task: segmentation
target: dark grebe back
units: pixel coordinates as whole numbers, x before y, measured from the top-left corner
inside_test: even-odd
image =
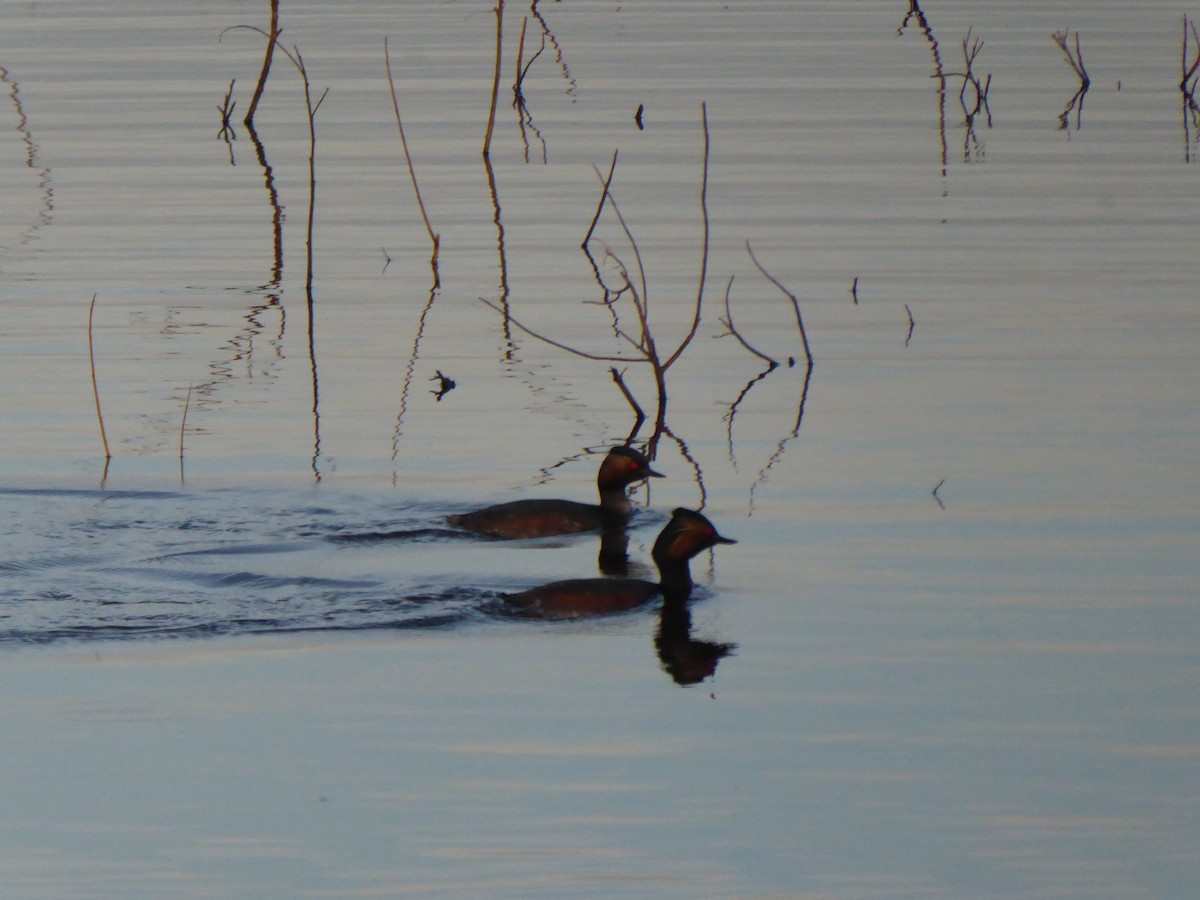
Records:
[[[612,448],[602,462],[597,477],[600,504],[557,499],[530,499],[513,501],[462,514],[448,516],[449,523],[466,530],[496,538],[517,539],[624,529],[632,514],[632,506],[625,491],[629,486],[653,477],[664,477],[651,468],[649,460],[641,453],[629,447],[619,446]]]
[[[720,535],[710,521],[697,511],[680,508],[673,511],[672,517],[655,542],[652,555],[660,573],[660,581],[656,583],[640,579],[620,578],[583,578],[555,582],[504,597],[505,606],[527,615],[543,618],[567,618],[614,613],[637,608],[661,593],[672,602],[684,602],[690,595],[693,584],[690,576],[689,561],[702,551],[718,544],[735,544],[735,540]]]

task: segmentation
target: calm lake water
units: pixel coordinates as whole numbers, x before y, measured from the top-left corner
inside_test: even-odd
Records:
[[[481,155],[495,70],[497,19],[486,2],[282,3],[282,44],[303,56],[315,104],[315,196],[303,80],[278,54],[251,132],[242,123],[262,61],[266,28],[268,3],[64,2],[5,5],[0,118],[0,510],[0,757],[7,761],[0,832],[0,887],[19,898],[466,897],[1183,898],[1200,891],[1200,298],[1196,292],[1200,119],[1178,86],[1200,45],[1171,3],[648,2],[545,1],[504,10],[499,94],[488,169]],[[595,536],[507,544],[466,539],[445,529],[444,514],[518,496],[592,497],[599,454],[631,433],[635,416],[608,372],[614,365],[651,418],[638,433],[667,477],[636,493],[629,566],[647,574],[652,541],[674,506],[700,507],[736,544],[696,558],[691,623],[664,625],[657,610],[547,625],[493,614],[500,593],[597,570]],[[628,290],[609,309],[583,242],[616,151],[610,194],[589,245],[605,285],[629,271],[664,360],[686,341],[704,271],[701,324],[667,374],[666,430],[654,437],[655,380],[630,343],[637,326]],[[385,36],[408,146],[439,250],[436,271],[401,146],[384,64]],[[704,679],[677,677],[670,650],[736,645]],[[1091,80],[1088,91],[1051,35],[1066,28]],[[797,299],[815,363],[809,372],[789,291]],[[218,111],[233,80],[231,131]]]

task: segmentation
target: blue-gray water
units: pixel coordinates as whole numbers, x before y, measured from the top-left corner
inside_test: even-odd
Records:
[[[6,896],[45,898],[385,896],[1184,897],[1200,888],[1199,816],[1200,536],[1200,317],[1195,276],[1200,120],[1180,89],[1184,11],[1166,3],[955,4],[863,3],[546,2],[506,7],[491,180],[480,156],[495,66],[496,16],[479,2],[282,4],[283,44],[302,53],[318,108],[311,306],[306,292],[310,145],[301,81],[278,57],[251,134],[241,123],[261,63],[262,37],[235,24],[266,25],[266,3],[122,3],[9,4],[0,51],[6,105],[0,111],[0,534],[0,754],[9,764],[0,825],[0,881]],[[668,477],[641,491],[628,551],[634,574],[648,574],[650,544],[673,506],[699,507],[737,543],[695,559],[696,598],[678,649],[736,645],[698,685],[679,686],[658,610],[550,625],[494,615],[501,593],[597,570],[595,537],[506,544],[463,538],[444,529],[445,513],[524,495],[592,498],[598,455],[635,425],[610,365],[651,414],[656,394],[646,365],[572,355],[522,332],[480,301],[591,357],[630,356],[581,247],[616,150],[612,195],[635,243],[608,206],[591,245],[607,285],[629,270],[665,359],[689,332],[702,264],[702,103],[707,108],[709,249],[700,328],[667,374],[669,405],[655,463]],[[386,35],[408,144],[440,248],[436,288],[383,70]],[[1086,95],[1051,33],[1077,34],[1091,82]],[[807,369],[794,306],[753,264],[746,247],[798,301],[815,362]],[[526,75],[523,120],[511,93],[524,18]],[[725,295],[738,334],[781,365],[772,371],[727,333]],[[221,138],[219,105],[234,78],[233,138]],[[988,89],[986,109],[960,74],[978,37],[972,71]],[[615,305],[625,335],[637,332],[627,293]],[[103,461],[96,395],[113,459]]]

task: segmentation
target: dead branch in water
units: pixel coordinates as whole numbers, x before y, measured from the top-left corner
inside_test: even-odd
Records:
[[[1091,83],[1082,58],[1080,38],[1077,30],[1074,35],[1074,51],[1068,44],[1070,29],[1065,29],[1060,32],[1056,31],[1052,35],[1052,40],[1060,47],[1068,63],[1079,79],[1081,85],[1059,116],[1060,130],[1067,130],[1070,113],[1074,110],[1076,114],[1076,130],[1080,129],[1084,99]]]
[[[216,108],[222,117],[222,126],[217,136],[227,142],[236,140],[236,133],[233,128],[230,119],[236,106],[236,100],[231,100],[236,80],[231,79],[229,88],[223,99],[222,105]]]
[[[1084,90],[1090,88],[1090,78],[1083,63],[1081,51],[1079,31],[1074,32],[1074,53],[1068,45],[1068,40],[1070,36],[1070,29],[1065,29],[1060,32],[1056,31],[1052,35],[1052,39],[1062,50],[1068,63],[1080,80],[1081,85]]]
[[[88,342],[92,384],[100,432],[106,463],[112,458],[107,439],[101,408],[101,404],[96,376],[93,340],[93,324],[94,312],[97,296],[94,292],[91,301],[88,320]]]
[[[271,19],[264,59],[258,82],[243,122],[248,126],[251,125],[266,84],[273,58],[273,53],[282,30],[278,27],[279,13],[279,0],[271,0]]]
[[[794,310],[803,347],[809,367],[813,365],[813,358],[810,349],[799,303],[795,295],[788,290],[782,283],[767,271],[757,259],[748,240],[746,246],[751,260],[760,273],[779,289],[790,301]]]
[[[777,361],[754,347],[744,338],[734,325],[730,303],[730,295],[734,277],[731,275],[724,294],[725,316],[718,320],[727,328],[727,332],[716,336],[718,338],[732,336],[751,354],[761,359],[768,364],[767,372],[774,370],[778,365]]]
[[[385,36],[384,44],[386,72],[401,143],[420,212],[433,246],[432,267],[434,275],[434,284],[435,288],[441,283],[438,274],[438,255],[441,236],[434,232],[425,208],[415,173],[415,170],[404,132],[392,73],[390,65],[390,55],[388,49],[388,40]]]
[[[495,68],[489,115],[483,146],[482,155],[486,158],[490,153],[490,146],[494,127],[496,107],[497,103],[501,68],[504,0],[497,0],[497,5],[494,9],[497,21],[497,28]]]

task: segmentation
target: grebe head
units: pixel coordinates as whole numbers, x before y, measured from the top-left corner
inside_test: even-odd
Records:
[[[719,535],[713,524],[700,512],[678,507],[673,511],[672,518],[656,540],[652,553],[653,558],[660,567],[685,563],[704,550],[719,544],[736,544],[736,540]]]
[[[613,446],[601,464],[597,478],[597,484],[601,491],[614,488],[623,489],[629,485],[651,478],[665,477],[660,473],[653,470],[647,457],[638,451],[626,446]]]

